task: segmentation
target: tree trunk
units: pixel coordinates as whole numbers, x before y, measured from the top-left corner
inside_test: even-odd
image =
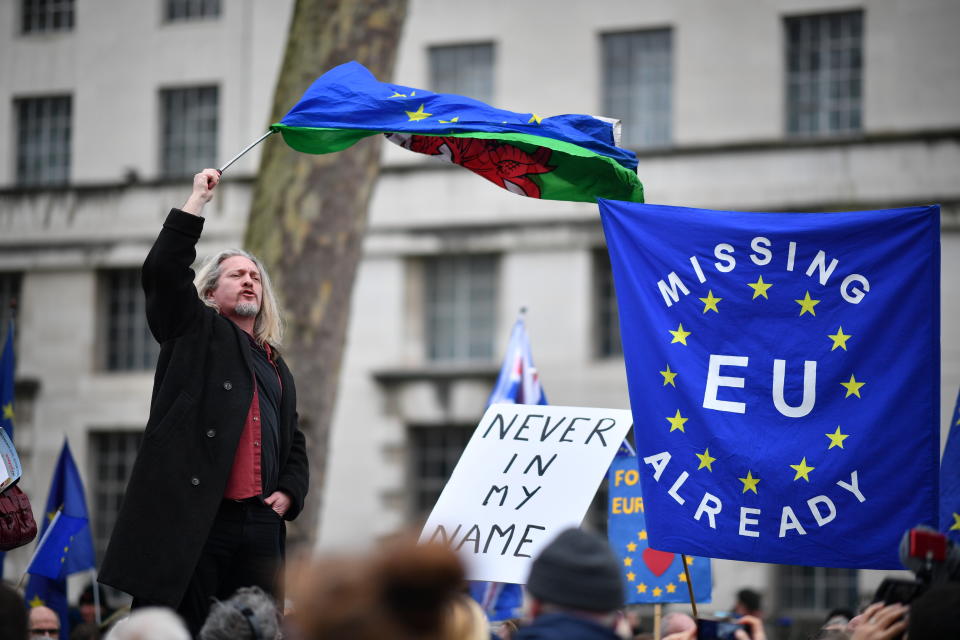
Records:
[[[297,383],[300,424],[306,436],[311,475],[310,492],[303,512],[290,532],[290,543],[314,541],[320,522],[321,501],[326,475],[328,442],[343,353],[353,285],[366,229],[368,203],[379,173],[380,136],[370,137],[342,152],[318,156],[298,153],[287,147],[278,136],[265,145],[255,186],[244,245],[264,262],[284,309],[287,331],[282,352],[293,369]],[[391,79],[407,4],[406,0],[297,0],[292,16],[285,55],[275,92],[271,122],[279,121],[318,76],[335,66],[356,59],[381,80]]]

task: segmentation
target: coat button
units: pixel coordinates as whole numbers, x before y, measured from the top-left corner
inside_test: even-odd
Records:
[[[200,483],[200,481],[198,477],[195,476],[191,478],[191,484],[194,486],[198,486]]]
[[[258,447],[260,446],[260,442],[258,441],[254,441],[254,447]]]
[[[207,430],[206,435],[209,438],[213,438],[216,434],[216,430],[212,428],[211,428]]]
[[[232,389],[232,383],[228,380],[223,383],[223,388],[228,391]]]

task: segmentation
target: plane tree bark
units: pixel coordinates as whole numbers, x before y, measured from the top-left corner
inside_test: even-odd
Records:
[[[310,460],[311,488],[304,510],[290,531],[291,542],[312,542],[319,528],[322,496],[326,478],[328,443],[344,348],[352,291],[366,229],[368,204],[378,176],[381,136],[373,136],[338,154],[316,155],[297,153],[272,136],[265,145],[255,185],[244,245],[264,261],[285,312],[287,331],[283,352],[297,380],[299,414]],[[292,14],[286,49],[274,96],[270,122],[279,121],[317,77],[334,66],[357,59],[382,81],[392,77],[400,36],[407,9],[407,0],[297,0]],[[347,428],[360,428],[364,425],[343,425]]]

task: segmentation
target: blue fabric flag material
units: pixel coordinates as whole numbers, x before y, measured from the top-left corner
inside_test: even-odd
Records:
[[[940,530],[946,534],[954,543],[960,544],[960,392],[958,392],[957,401],[950,420],[950,427],[947,441],[940,467]]]
[[[14,321],[10,319],[3,347],[0,353],[0,428],[4,429],[12,441],[14,434],[14,386],[15,364],[14,341]],[[5,552],[0,552],[0,579],[3,578],[4,570]]]
[[[898,544],[905,529],[937,523],[939,428],[939,227],[939,206],[823,214],[727,212],[602,201],[599,206],[614,273],[650,544],[659,550],[749,561],[832,567],[899,569]]]
[[[42,604],[59,612],[62,629],[67,629],[68,621],[66,615],[66,575],[95,568],[95,557],[82,481],[68,444],[65,439],[52,479],[41,530],[38,547],[27,571],[31,576],[26,587],[25,598],[32,607]],[[62,631],[65,636],[70,632]]]
[[[531,349],[522,316],[514,324],[500,371],[487,405],[499,403],[547,405],[546,395],[540,385],[539,375],[533,362]],[[492,621],[504,620],[520,616],[523,602],[522,588],[519,584],[473,581],[469,584],[471,596],[479,603]]]
[[[280,132],[287,144],[298,151],[317,154],[341,151],[365,137],[383,133],[391,141],[410,150],[462,166],[513,193],[535,198],[592,202],[601,197],[643,202],[643,188],[636,174],[637,160],[635,153],[617,146],[618,123],[609,119],[575,114],[549,117],[503,110],[465,96],[439,93],[378,81],[370,71],[355,61],[330,69],[310,86],[299,102],[271,130]]]
[[[681,555],[649,548],[636,452],[620,450],[608,472],[608,539],[621,564],[621,571],[626,591],[625,595],[627,604],[690,602]],[[712,586],[710,558],[687,556],[688,569],[696,603],[710,602]]]

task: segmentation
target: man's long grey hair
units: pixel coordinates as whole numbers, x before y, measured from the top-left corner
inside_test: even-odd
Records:
[[[199,640],[275,640],[279,635],[279,617],[275,601],[259,587],[241,587],[229,600],[214,603],[204,624],[198,635]]]
[[[262,298],[259,311],[256,317],[254,327],[254,338],[260,343],[268,343],[275,348],[282,347],[283,325],[279,308],[269,276],[259,259],[249,253],[239,249],[229,249],[220,252],[205,261],[195,275],[194,284],[202,301],[213,308],[218,308],[207,296],[215,290],[222,272],[221,265],[224,260],[236,256],[242,256],[252,261],[260,273],[262,289]]]

